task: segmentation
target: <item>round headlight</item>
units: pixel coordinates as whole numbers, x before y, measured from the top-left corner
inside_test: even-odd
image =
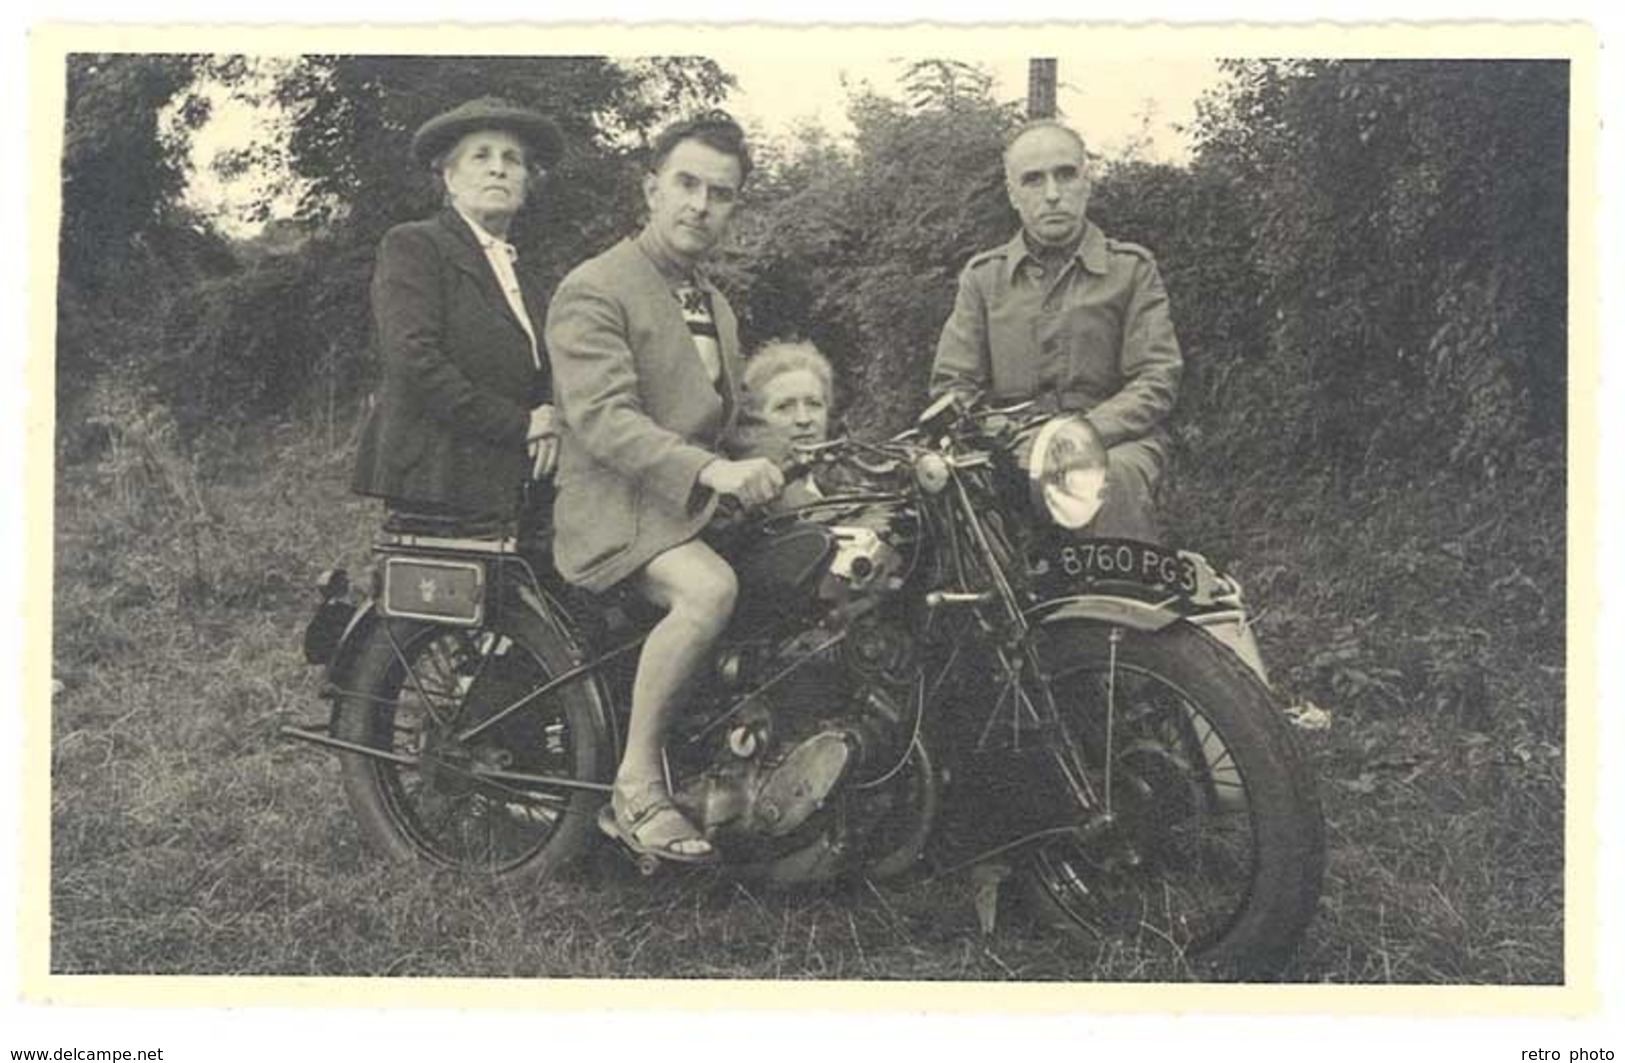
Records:
[[[1068,530],[1080,530],[1093,519],[1103,502],[1107,462],[1105,449],[1096,432],[1081,416],[1069,415],[1052,418],[1041,427],[1033,439],[1028,461],[1029,480],[1034,504],[1044,510],[1057,525]]]

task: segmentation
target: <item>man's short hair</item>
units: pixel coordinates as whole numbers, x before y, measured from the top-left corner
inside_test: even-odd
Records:
[[[1002,156],[1003,160],[1007,165],[1011,150],[1017,142],[1029,133],[1047,129],[1052,129],[1063,133],[1075,142],[1087,168],[1089,156],[1087,145],[1081,135],[1075,130],[1061,121],[1051,118],[1041,118],[1027,121],[1019,127],[1006,139]]]
[[[726,111],[710,110],[669,125],[658,134],[652,146],[649,162],[649,172],[657,173],[677,146],[685,140],[695,140],[719,152],[734,157],[739,164],[741,186],[752,171],[753,165],[745,140],[744,130]]]

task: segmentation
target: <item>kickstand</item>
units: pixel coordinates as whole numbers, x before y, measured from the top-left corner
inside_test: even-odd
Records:
[[[1001,862],[989,862],[975,865],[971,870],[970,877],[973,893],[973,899],[983,936],[991,936],[995,929],[998,908],[1000,886],[1012,875],[1011,865]]]

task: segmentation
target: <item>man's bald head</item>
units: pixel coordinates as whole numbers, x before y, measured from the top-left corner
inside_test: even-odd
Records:
[[[1064,247],[1076,241],[1085,227],[1085,213],[1091,189],[1087,173],[1087,151],[1081,136],[1058,121],[1048,119],[1031,122],[1019,129],[1007,143],[1004,158],[1007,194],[1029,237],[1043,246]]]
[[[1043,134],[1048,130],[1048,135],[1064,137],[1076,146],[1079,157],[1087,162],[1087,146],[1081,135],[1069,126],[1058,120],[1049,118],[1030,120],[1020,126],[1006,139],[1003,157],[1007,168],[1013,150],[1023,139],[1032,135]]]

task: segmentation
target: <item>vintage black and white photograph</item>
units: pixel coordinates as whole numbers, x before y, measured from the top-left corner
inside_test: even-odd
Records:
[[[1366,51],[1168,33],[1162,53],[1128,30],[1071,25],[1046,33],[723,30],[665,45],[655,31],[604,36],[595,52],[542,34],[289,36],[67,44],[52,55],[57,153],[47,892],[47,975],[335,977],[688,981],[1574,988],[1573,886],[1570,667],[1571,366],[1578,355],[1570,253],[1579,64],[1594,42],[1580,27],[1366,39]]]

